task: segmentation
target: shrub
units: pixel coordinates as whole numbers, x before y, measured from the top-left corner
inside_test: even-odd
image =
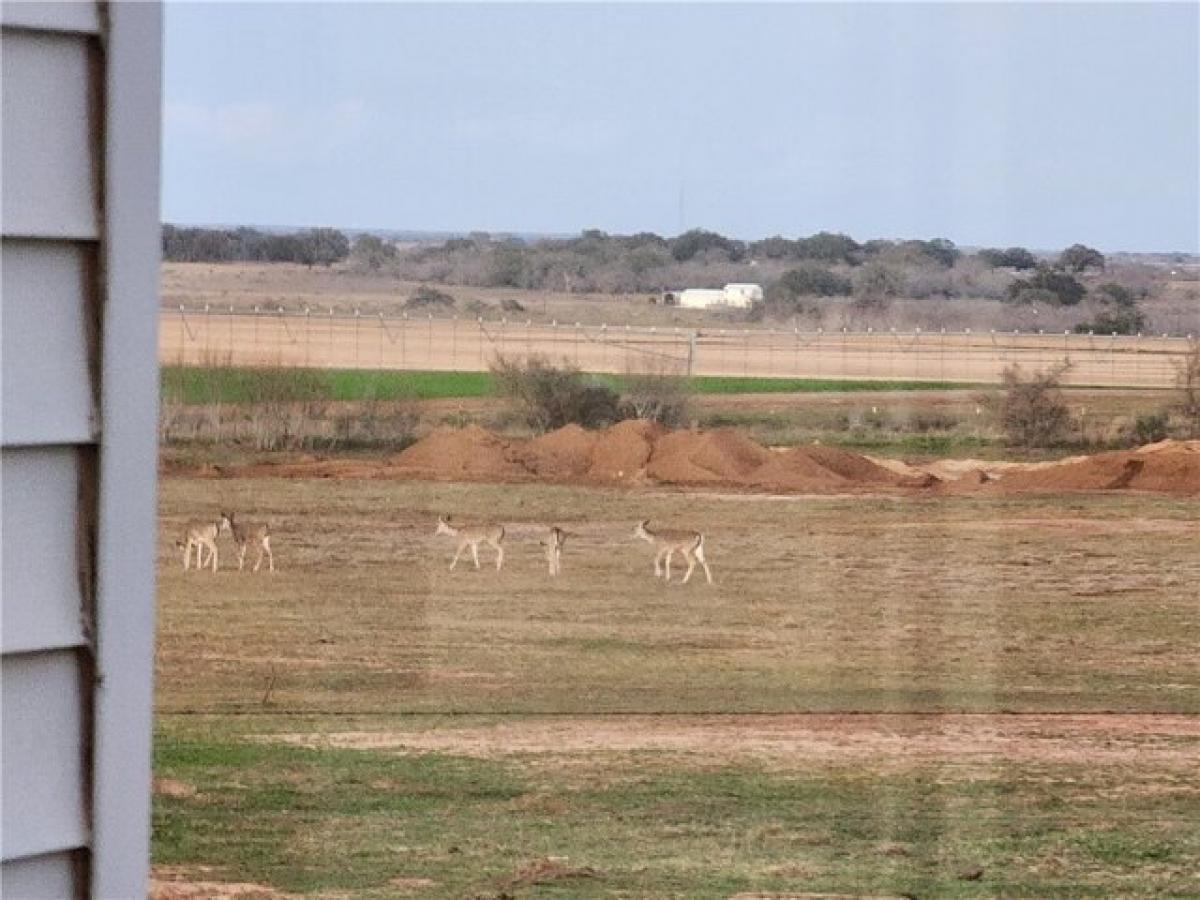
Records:
[[[990,266],[1012,268],[1019,270],[1034,269],[1037,264],[1037,258],[1028,250],[1021,247],[1013,247],[1004,250],[996,249],[986,249],[979,251],[978,256]]]
[[[1033,275],[1026,279],[1018,279],[1011,282],[1007,290],[1007,299],[1011,302],[1025,302],[1020,299],[1024,291],[1032,289],[1044,291],[1054,296],[1054,305],[1071,306],[1079,304],[1087,292],[1083,285],[1067,272],[1057,268],[1043,265],[1038,267]]]
[[[1010,447],[1029,449],[1055,446],[1064,442],[1069,434],[1070,424],[1069,410],[1060,392],[1061,378],[1070,366],[1066,362],[1057,366],[1025,376],[1017,366],[1010,366],[1002,373],[1002,393],[986,399],[996,415],[997,423]]]
[[[1134,422],[1130,431],[1132,439],[1139,445],[1154,443],[1166,439],[1169,432],[1169,414],[1166,410],[1139,415]]]
[[[1079,323],[1074,329],[1076,333],[1084,333],[1095,332],[1099,334],[1113,334],[1130,335],[1139,333],[1145,328],[1146,318],[1144,314],[1135,307],[1101,311],[1092,321]]]
[[[686,426],[690,420],[691,406],[691,391],[685,378],[665,372],[653,372],[630,375],[625,381],[622,405],[626,417],[652,420],[672,428]]]
[[[861,308],[881,308],[886,306],[891,299],[903,293],[905,286],[905,279],[903,274],[895,268],[879,260],[872,260],[860,268],[856,274],[853,285],[853,290],[857,305]]]
[[[1113,305],[1119,307],[1132,307],[1136,305],[1138,297],[1133,290],[1121,284],[1114,282],[1107,282],[1097,286],[1093,292],[1095,299],[1102,303]]]
[[[454,296],[437,289],[421,285],[405,303],[406,309],[444,309],[453,308],[456,303]]]
[[[1174,409],[1182,419],[1189,437],[1200,437],[1200,341],[1193,341],[1189,350],[1182,363],[1178,368],[1176,379],[1179,395],[1174,405]]]
[[[514,313],[525,312],[526,308],[521,302],[514,298],[506,297],[501,300],[501,309],[506,312]]]
[[[620,419],[621,398],[610,386],[581,372],[568,364],[556,366],[544,357],[531,356],[525,361],[497,356],[490,368],[496,393],[514,402],[528,426],[538,431],[552,430],[572,423],[591,428],[607,426]]]
[[[850,280],[817,263],[807,263],[785,272],[777,284],[778,289],[794,297],[801,296],[812,296],[825,297],[850,295],[852,291],[852,284]]]

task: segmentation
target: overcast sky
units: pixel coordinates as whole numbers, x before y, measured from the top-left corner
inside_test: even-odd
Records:
[[[857,238],[946,236],[959,243],[1050,248],[1081,241],[1108,250],[1192,250],[1200,246],[1200,6],[1143,4],[527,5],[243,4],[170,2],[167,8],[163,219],[171,222],[439,230],[675,232],[698,226],[743,238],[843,230]]]

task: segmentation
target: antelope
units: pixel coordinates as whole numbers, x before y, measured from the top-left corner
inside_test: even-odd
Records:
[[[546,543],[547,557],[549,565],[549,574],[554,577],[561,573],[561,553],[569,533],[557,526],[550,526]]]
[[[190,567],[190,562],[193,546],[196,550],[197,570],[201,570],[210,562],[214,574],[218,569],[218,550],[215,538],[228,526],[223,516],[217,522],[191,521],[185,526],[184,539],[175,541],[177,547],[183,551],[183,567],[186,572]],[[203,555],[206,548],[209,552],[209,559],[207,563]]]
[[[235,512],[221,512],[221,522],[231,533],[238,551],[238,570],[243,571],[247,549],[253,544],[258,554],[252,572],[258,572],[265,555],[267,558],[270,572],[274,573],[273,556],[270,544],[270,532],[267,523],[255,524],[235,521]]]
[[[697,561],[702,565],[709,585],[713,584],[713,578],[704,554],[704,534],[691,530],[665,529],[654,531],[649,529],[649,519],[639,522],[635,527],[633,535],[652,544],[656,550],[654,564],[656,577],[664,577],[669,584],[671,576],[670,570],[672,557],[678,550],[689,564],[681,583],[687,583],[691,576]],[[665,571],[662,564],[665,556]]]
[[[504,553],[502,544],[505,534],[504,525],[455,526],[450,524],[445,516],[439,516],[435,534],[452,536],[458,539],[457,549],[449,568],[452,572],[465,548],[470,547],[476,569],[480,568],[478,548],[481,543],[486,543],[496,551],[496,570],[500,571],[503,565]]]

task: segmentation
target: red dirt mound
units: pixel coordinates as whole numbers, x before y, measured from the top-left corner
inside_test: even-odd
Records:
[[[598,440],[598,435],[575,424],[571,424],[531,440],[519,448],[514,448],[513,454],[524,466],[537,475],[545,477],[578,477],[586,474],[591,466],[593,450]]]
[[[1181,494],[1200,494],[1200,454],[1189,450],[1161,450],[1148,453],[1117,452],[1100,454],[1078,461],[1028,470],[1009,472],[994,487],[1003,493],[1024,492],[1080,491],[1125,489],[1159,491]]]
[[[854,483],[870,485],[917,485],[918,480],[900,475],[874,462],[860,454],[835,447],[817,444],[797,448],[802,453],[826,469]]]
[[[664,434],[664,429],[658,424],[645,420],[626,420],[610,427],[599,434],[593,448],[588,474],[592,478],[608,480],[617,479],[629,480],[638,477],[651,456],[654,443]]]
[[[735,429],[727,428],[708,432],[694,431],[678,431],[664,435],[655,444],[645,473],[658,481],[676,484],[743,484],[752,473],[771,458],[771,452]]]
[[[791,449],[784,451],[776,452],[746,480],[747,485],[779,491],[814,492],[825,492],[847,490],[856,486],[850,480],[823,466],[801,449]]]
[[[436,476],[467,476],[500,479],[528,475],[528,470],[513,458],[513,452],[509,442],[482,428],[473,425],[462,428],[440,427],[392,459],[393,466]]]

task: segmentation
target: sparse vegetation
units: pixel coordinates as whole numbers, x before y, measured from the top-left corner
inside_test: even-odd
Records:
[[[529,427],[542,432],[549,431],[571,423],[590,428],[604,427],[622,418],[620,397],[610,384],[593,376],[586,375],[567,363],[556,365],[544,357],[535,356],[522,360],[500,356],[491,363],[490,372],[496,393],[514,403]]]
[[[689,423],[691,416],[691,384],[687,378],[666,371],[631,374],[624,377],[620,383],[623,407],[627,417],[653,420],[671,428],[685,427]]]
[[[1001,392],[997,395],[989,395],[985,400],[993,409],[997,422],[1009,446],[1028,451],[1062,444],[1069,437],[1071,420],[1069,409],[1061,394],[1061,377],[1069,367],[1066,363],[1026,375],[1016,366],[1007,367],[1003,372]]]
[[[453,296],[443,291],[427,286],[420,286],[405,303],[406,308],[412,310],[450,309],[454,307],[456,302]]]
[[[1192,437],[1200,437],[1200,339],[1192,342],[1190,350],[1183,363],[1179,367],[1176,378],[1178,397],[1174,405],[1174,409],[1181,419],[1187,436]]]

